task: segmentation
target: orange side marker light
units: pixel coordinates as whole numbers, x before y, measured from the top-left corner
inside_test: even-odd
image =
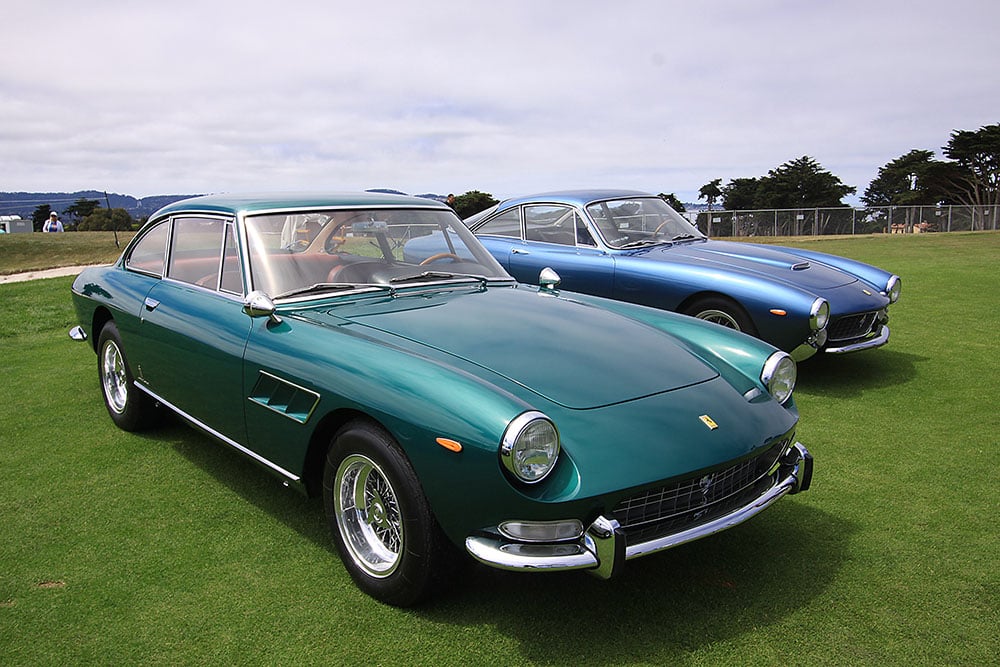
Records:
[[[462,444],[456,441],[446,438],[440,437],[436,438],[436,442],[443,447],[448,450],[454,452],[461,452],[463,448]]]

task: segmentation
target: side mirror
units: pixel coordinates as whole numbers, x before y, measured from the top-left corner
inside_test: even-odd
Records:
[[[254,291],[248,294],[244,302],[243,312],[253,318],[262,317],[268,317],[270,321],[276,324],[280,323],[281,319],[275,314],[276,307],[272,299],[265,293],[261,291]]]
[[[560,277],[556,271],[549,267],[545,267],[540,271],[539,278],[539,284],[542,290],[553,291],[557,288],[561,281]]]

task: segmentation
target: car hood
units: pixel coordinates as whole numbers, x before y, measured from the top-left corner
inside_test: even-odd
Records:
[[[393,298],[372,297],[336,307],[301,311],[296,316],[327,326],[364,326],[363,334],[392,337],[391,344],[411,347],[416,353],[443,355],[458,359],[505,378],[546,399],[568,408],[583,409],[606,406],[702,383],[719,374],[666,333],[617,314],[521,285],[480,289],[402,291]]]
[[[819,291],[840,287],[857,281],[856,277],[834,268],[769,246],[749,243],[707,240],[703,242],[683,243],[670,246],[660,246],[640,251],[635,255],[656,261],[671,262],[683,261],[703,266],[709,266],[732,272],[761,275],[773,280],[783,281],[811,291]]]

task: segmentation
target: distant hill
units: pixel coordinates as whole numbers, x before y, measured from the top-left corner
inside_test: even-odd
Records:
[[[0,192],[0,215],[16,215],[29,220],[37,207],[48,204],[52,210],[61,214],[79,199],[97,200],[102,208],[107,206],[104,192],[90,190],[70,193],[60,192],[39,193],[35,192]],[[200,195],[192,194],[157,195],[140,198],[108,192],[107,199],[111,207],[124,209],[137,220],[146,218],[162,207],[177,201]],[[428,194],[419,194],[414,196],[441,201],[446,199],[444,195]],[[368,190],[372,192],[407,194],[397,190],[383,188]]]
[[[79,199],[97,200],[103,208],[110,202],[111,208],[122,208],[129,212],[135,219],[146,218],[160,208],[176,201],[198,195],[185,194],[169,195],[158,195],[141,198],[109,192],[106,200],[104,192],[91,190],[70,193],[60,192],[56,193],[0,192],[0,215],[16,215],[29,220],[36,208],[48,204],[52,210],[61,214]]]

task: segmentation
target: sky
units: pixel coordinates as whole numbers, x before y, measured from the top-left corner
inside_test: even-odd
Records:
[[[69,192],[91,189],[141,197],[160,194],[391,188],[412,194],[484,191],[501,198],[563,188],[618,187],[674,193],[683,201],[696,202],[699,188],[714,179],[756,177],[806,154],[862,194],[881,166],[913,149],[934,150],[938,158],[952,131],[1000,123],[1000,3],[993,0],[699,0],[502,0],[230,1],[34,0],[6,4],[0,43],[0,191]]]

